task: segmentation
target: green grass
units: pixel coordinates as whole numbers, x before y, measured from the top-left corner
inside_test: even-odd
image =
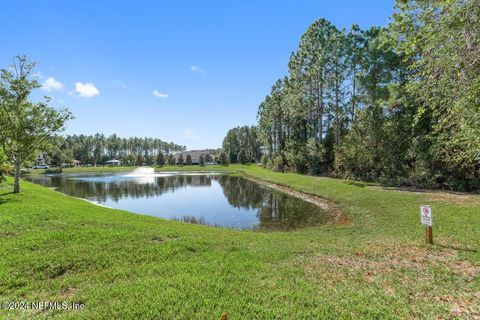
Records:
[[[219,319],[225,311],[231,319],[271,319],[368,318],[372,319],[417,318],[474,318],[480,315],[480,197],[471,195],[452,195],[440,193],[416,193],[386,190],[376,186],[356,182],[273,172],[252,165],[219,167],[223,170],[235,171],[325,197],[335,203],[343,210],[346,220],[341,224],[332,224],[290,232],[265,233],[224,229],[164,220],[96,206],[23,181],[21,194],[11,194],[11,179],[0,187],[0,301],[70,301],[86,303],[83,311],[50,311],[0,310],[1,318],[76,319]],[[435,246],[424,244],[418,209],[420,204],[429,204],[433,206]],[[181,170],[199,170],[199,166],[185,167]],[[201,170],[219,170],[215,167],[205,167]],[[180,168],[172,167],[163,170],[176,170]]]

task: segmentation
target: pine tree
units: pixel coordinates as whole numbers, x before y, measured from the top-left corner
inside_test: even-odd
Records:
[[[165,155],[160,151],[157,155],[156,164],[159,166],[164,166],[165,164]]]
[[[201,166],[205,166],[205,157],[202,153],[199,157],[199,165]]]
[[[222,165],[226,165],[228,163],[227,160],[227,156],[225,152],[223,151],[222,151],[219,156],[218,162]]]
[[[179,154],[178,158],[177,159],[177,165],[179,166],[183,166],[184,162],[184,159],[182,154]]]
[[[176,164],[175,160],[174,155],[170,153],[169,155],[168,153],[167,160],[167,164],[170,166],[172,166]]]
[[[246,156],[245,149],[242,148],[239,152],[237,156],[237,158],[239,163],[244,164],[247,162]]]

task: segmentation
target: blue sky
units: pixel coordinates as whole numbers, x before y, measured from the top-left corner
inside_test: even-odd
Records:
[[[50,0],[12,1],[0,0],[2,12],[0,67],[10,66],[14,55],[24,54],[38,63],[39,81],[46,84],[38,94],[53,97],[52,105],[69,108],[77,118],[68,123],[66,132],[91,134],[98,132],[128,136],[155,137],[185,145],[189,148],[219,147],[227,130],[236,125],[255,125],[257,108],[276,80],[287,74],[287,64],[291,52],[296,49],[300,36],[314,20],[324,17],[339,27],[349,28],[353,22],[363,27],[387,24],[392,13],[394,0],[380,0],[254,1],[141,1],[56,1]]]

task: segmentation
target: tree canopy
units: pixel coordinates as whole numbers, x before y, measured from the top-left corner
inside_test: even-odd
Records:
[[[33,90],[40,87],[39,83],[32,78],[33,70],[36,65],[23,56],[17,56],[12,69],[0,69],[0,144],[6,156],[15,166],[15,174],[14,193],[18,193],[20,189],[19,181],[20,173],[20,167],[24,162],[29,160],[41,150],[47,149],[52,138],[63,129],[66,121],[73,117],[67,109],[59,109],[49,106],[50,99],[48,98],[41,102],[31,102],[30,95]]]
[[[386,27],[373,27],[364,31],[355,24],[348,30],[338,28],[325,19],[316,20],[301,37],[297,50],[291,54],[286,76],[276,81],[258,109],[258,124],[255,130],[259,150],[263,153],[262,164],[276,170],[297,172],[429,187],[439,187],[468,190],[480,187],[480,61],[480,0],[459,0],[453,1],[415,0],[409,1],[397,1],[392,23]],[[224,140],[223,149],[231,162],[237,162],[240,150],[244,147],[248,160],[252,159],[246,146],[244,130],[239,127],[230,130]],[[258,152],[255,161],[260,159]]]

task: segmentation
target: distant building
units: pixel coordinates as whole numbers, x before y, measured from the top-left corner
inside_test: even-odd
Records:
[[[190,155],[192,160],[192,164],[199,164],[199,160],[201,155],[203,154],[205,157],[208,153],[212,158],[212,154],[216,151],[212,149],[205,149],[203,150],[192,150],[179,153],[177,157],[181,154],[183,156],[184,162],[185,164],[187,156]]]
[[[43,153],[40,153],[35,160],[35,164],[33,165],[40,166],[46,165],[46,162],[45,157]]]
[[[122,161],[114,159],[106,161],[105,160],[105,164],[111,166],[120,166],[122,163]]]

